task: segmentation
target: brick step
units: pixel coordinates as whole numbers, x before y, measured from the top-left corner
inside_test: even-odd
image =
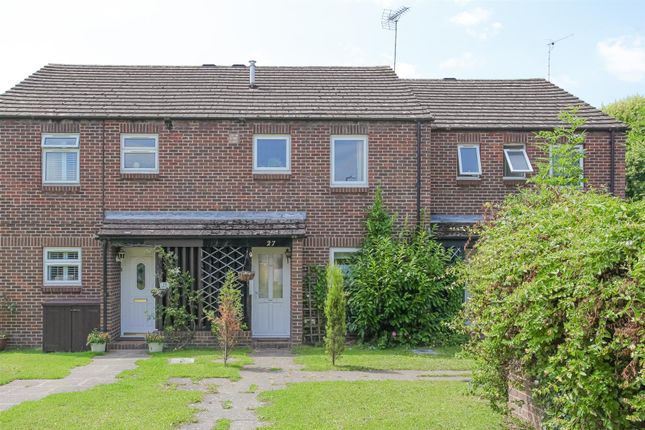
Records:
[[[290,339],[280,338],[257,338],[252,340],[252,346],[255,350],[255,348],[266,349],[289,349],[292,345]]]
[[[147,349],[147,345],[144,339],[118,339],[115,341],[110,343],[108,349],[115,350],[134,350]]]

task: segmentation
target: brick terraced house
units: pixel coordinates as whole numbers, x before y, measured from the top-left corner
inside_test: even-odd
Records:
[[[303,342],[303,279],[308,265],[342,261],[361,244],[363,218],[377,184],[382,186],[387,207],[413,223],[426,213],[446,244],[461,246],[466,236],[465,227],[481,218],[483,202],[498,201],[524,183],[539,155],[533,132],[558,126],[557,112],[579,104],[579,114],[587,119],[584,170],[589,185],[624,195],[624,125],[545,80],[402,80],[388,67],[256,67],[252,65],[184,67],[47,65],[0,97],[0,289],[18,304],[18,313],[0,322],[0,328],[8,331],[11,346],[40,346],[48,350],[82,350],[86,331],[97,325],[128,345],[157,326],[152,288],[163,285],[154,246],[163,246],[176,252],[180,265],[192,273],[205,298],[204,309],[193,309],[200,329],[197,344],[212,343],[203,311],[215,307],[218,289],[227,270],[252,270],[256,277],[243,287],[249,341],[295,343]]]

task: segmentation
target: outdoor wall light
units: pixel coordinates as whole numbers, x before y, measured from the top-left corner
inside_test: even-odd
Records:
[[[288,262],[290,262],[292,256],[291,249],[289,248],[287,248],[285,252],[285,256],[286,256]]]
[[[116,261],[120,263],[122,263],[125,259],[125,252],[123,249],[119,249],[117,252],[116,257]]]

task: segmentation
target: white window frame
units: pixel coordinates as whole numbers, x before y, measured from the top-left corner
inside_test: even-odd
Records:
[[[269,174],[274,173],[282,174],[291,172],[291,139],[290,135],[280,135],[262,134],[262,135],[253,135],[253,173],[267,173]],[[257,147],[258,139],[286,139],[286,167],[262,167],[258,166],[257,157]]]
[[[157,134],[121,134],[121,150],[120,159],[121,173],[132,173],[155,174],[159,172],[159,138]],[[125,168],[125,153],[155,153],[155,168]],[[127,138],[146,138],[155,140],[155,144],[154,148],[145,147],[133,148],[126,148],[124,144]]]
[[[503,149],[505,158],[511,173],[532,173],[533,169],[529,159],[528,154],[524,145],[522,145],[522,149],[518,147],[521,146],[517,144],[518,148],[512,148],[504,147]],[[514,169],[514,168],[510,160],[509,151],[521,151],[527,164],[528,168],[527,170],[519,169]]]
[[[49,133],[41,135],[41,144],[42,152],[41,159],[42,181],[43,184],[77,185],[80,184],[80,135],[72,133]],[[76,180],[72,181],[63,180],[63,181],[46,180],[46,153],[77,153]],[[46,146],[45,142],[47,138],[74,138],[76,142],[74,146]]]
[[[331,148],[330,155],[330,185],[333,187],[364,187],[368,186],[368,162],[369,158],[368,153],[368,135],[332,135],[330,139],[330,144]],[[335,181],[335,140],[361,140],[363,144],[364,161],[363,166],[363,181]]]
[[[503,147],[504,154],[503,179],[508,180],[526,180],[526,173],[530,173],[534,172],[531,162],[526,149],[526,145],[522,143],[513,143],[509,144],[505,144]],[[523,150],[528,164],[531,170],[526,172],[523,171],[519,172],[513,172],[506,153],[507,150],[516,151],[521,149]],[[515,173],[515,176],[511,176],[506,173]],[[508,165],[508,171],[506,170]]]
[[[576,149],[584,156],[580,158],[580,167],[582,171],[582,178],[585,178],[584,165],[584,158],[585,152],[584,145],[575,145],[575,149]],[[553,153],[552,149],[554,145],[550,145],[549,148],[549,162],[550,168],[549,172],[550,176],[554,176],[553,169]],[[581,186],[585,185],[582,181]]]
[[[80,286],[82,282],[82,248],[43,248],[43,286]],[[72,280],[52,281],[48,280],[48,270],[49,266],[78,266],[78,280]],[[78,252],[78,260],[51,260],[47,258],[49,252]]]
[[[460,177],[473,178],[479,178],[482,174],[481,162],[480,145],[478,144],[459,144],[457,150],[458,148],[458,173]],[[478,171],[477,173],[472,172],[468,172],[464,173],[462,164],[461,149],[463,148],[476,148],[477,153]]]
[[[330,264],[336,264],[335,258],[335,254],[338,253],[356,253],[360,251],[360,248],[340,248],[336,247],[334,248],[330,248],[329,251],[329,260]]]

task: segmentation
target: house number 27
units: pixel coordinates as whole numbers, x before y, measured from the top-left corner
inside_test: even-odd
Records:
[[[274,240],[267,240],[266,242],[266,246],[269,247],[274,247],[276,243],[276,241]]]

